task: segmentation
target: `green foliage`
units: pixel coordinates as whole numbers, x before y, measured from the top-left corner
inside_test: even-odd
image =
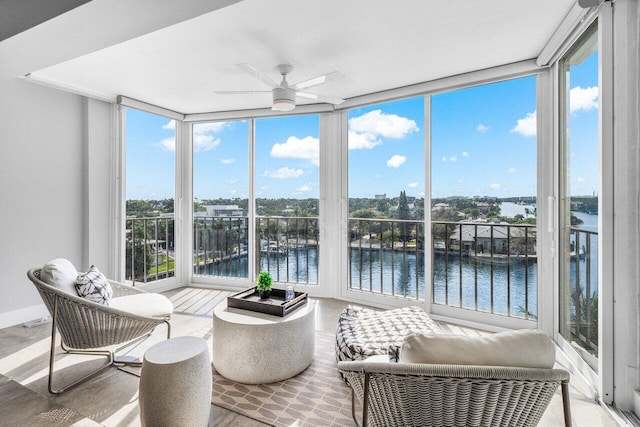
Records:
[[[271,290],[272,286],[272,281],[273,283],[272,277],[270,273],[266,271],[262,271],[259,275],[258,277],[257,284],[257,289],[261,291]]]
[[[154,217],[161,214],[172,213],[174,212],[174,198],[169,199],[155,200],[126,200],[126,213],[127,217],[143,218],[144,217]]]
[[[573,212],[571,212],[570,217],[570,221],[572,226],[575,226],[583,224],[583,221],[574,215]]]
[[[377,216],[375,212],[373,210],[369,209],[360,209],[360,210],[353,212],[349,215],[353,218],[376,218]]]
[[[598,196],[583,196],[577,197],[573,196],[575,197],[571,197],[571,208],[573,211],[591,214],[597,214],[598,210]]]

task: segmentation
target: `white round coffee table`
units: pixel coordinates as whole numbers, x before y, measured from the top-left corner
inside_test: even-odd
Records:
[[[315,302],[309,299],[307,304],[284,317],[276,316],[234,308],[228,308],[226,299],[213,308],[213,364],[218,373],[228,379],[245,384],[257,384],[277,382],[294,376],[306,369],[313,361],[315,336]]]

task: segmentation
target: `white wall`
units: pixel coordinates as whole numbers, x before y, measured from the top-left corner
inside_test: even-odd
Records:
[[[0,198],[2,204],[0,211],[0,328],[33,319],[43,307],[41,299],[25,275],[29,268],[40,266],[54,257],[66,257],[80,268],[83,262],[83,163],[84,159],[83,128],[83,97],[17,80],[8,80],[0,83]]]
[[[615,118],[613,126],[614,198],[614,281],[613,286],[614,298],[613,315],[614,385],[614,403],[622,410],[633,410],[634,390],[640,389],[640,184],[640,58],[638,54],[640,50],[640,6],[636,0],[620,0],[615,2],[613,44],[614,94],[613,92]],[[636,415],[640,416],[640,407],[635,407]]]
[[[115,268],[115,239],[111,237],[116,233],[113,220],[114,216],[116,191],[117,187],[114,171],[112,166],[116,151],[116,139],[113,133],[114,105],[93,99],[84,98],[85,116],[85,176],[83,192],[85,205],[84,228],[84,240],[83,265],[88,266],[92,264],[97,266],[107,277],[114,278]]]

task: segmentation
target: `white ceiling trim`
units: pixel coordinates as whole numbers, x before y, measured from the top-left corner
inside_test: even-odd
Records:
[[[564,52],[563,47],[568,45],[567,41],[578,36],[575,35],[582,32],[587,26],[591,24],[597,15],[598,7],[587,9],[580,7],[577,2],[572,7],[564,18],[560,25],[554,33],[541,52],[536,61],[539,66],[547,66],[557,60]]]
[[[169,118],[182,121],[184,120],[184,114],[177,112],[161,107],[157,106],[141,101],[126,97],[126,96],[119,95],[117,98],[116,104],[144,111]]]
[[[334,105],[328,104],[307,104],[296,106],[293,110],[285,112],[281,112],[268,109],[257,109],[202,113],[188,114],[184,117],[184,122],[203,122],[227,120],[285,116],[323,113],[335,111]]]
[[[530,60],[518,62],[443,78],[408,86],[365,95],[348,99],[343,103],[336,107],[336,110],[347,109],[421,95],[443,92],[520,77],[537,73],[547,68],[538,66],[535,60]]]

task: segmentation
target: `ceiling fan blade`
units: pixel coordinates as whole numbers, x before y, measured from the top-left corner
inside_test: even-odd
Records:
[[[318,85],[326,82],[338,80],[344,78],[343,74],[337,71],[335,71],[330,73],[315,77],[311,79],[305,80],[297,83],[290,87],[296,90],[304,89]]]
[[[272,92],[273,91],[269,91],[265,90],[266,91],[214,91],[213,93],[217,94],[226,95],[248,94],[271,94]]]
[[[237,63],[237,67],[259,79],[259,80],[273,88],[279,88],[281,84],[279,84],[274,81],[269,77],[261,72],[251,65],[246,63],[238,64]]]
[[[338,105],[344,102],[345,100],[343,99],[331,97],[320,95],[303,92],[296,92],[296,96],[298,96],[304,98],[317,100],[319,101],[333,104]]]

